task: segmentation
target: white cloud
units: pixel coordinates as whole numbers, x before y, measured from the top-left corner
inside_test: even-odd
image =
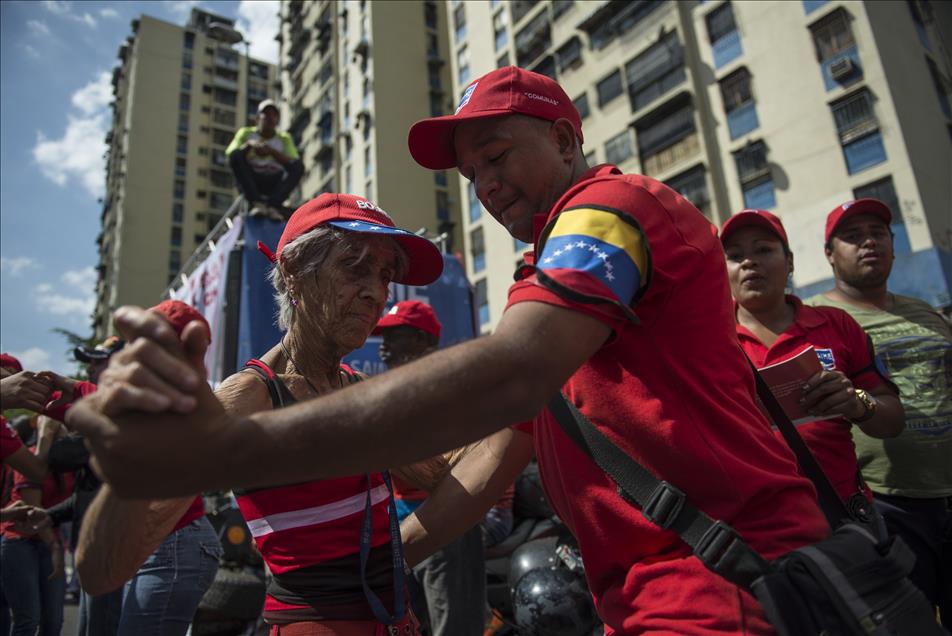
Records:
[[[0,257],[0,271],[7,273],[11,276],[15,277],[25,270],[37,267],[35,259],[28,257]]]
[[[62,277],[62,281],[80,291],[88,291],[93,288],[97,280],[96,270],[91,266],[80,270],[69,270],[63,273]]]
[[[120,16],[118,12],[114,9],[110,8],[104,8],[99,10],[99,15],[104,18],[111,19],[118,19]]]
[[[61,0],[44,0],[43,5],[49,12],[55,15],[73,20],[85,24],[91,28],[97,27],[97,21],[90,13],[86,12],[79,14],[74,12],[72,3]]]
[[[104,191],[105,171],[104,155],[107,148],[104,140],[108,125],[108,104],[112,98],[111,77],[107,71],[101,71],[96,78],[75,92],[71,98],[72,105],[81,112],[80,116],[70,114],[64,135],[58,139],[49,138],[40,130],[37,134],[37,141],[32,152],[42,174],[60,186],[65,186],[70,179],[75,179],[94,197],[101,197]]]
[[[19,361],[25,370],[34,371],[41,371],[49,369],[52,356],[46,351],[38,347],[33,347],[19,352],[11,352],[9,353]]]
[[[199,0],[178,0],[173,2],[172,2],[165,5],[169,10],[172,13],[176,16],[181,19],[188,17],[192,8],[199,5]]]
[[[66,15],[70,13],[70,3],[60,0],[44,0],[43,4],[46,9],[52,13],[59,15]]]
[[[41,56],[38,50],[34,47],[28,44],[22,44],[21,47],[27,55],[35,59],[40,59]]]
[[[278,63],[278,44],[274,39],[279,31],[279,2],[275,0],[241,0],[238,9],[238,20],[237,25],[250,43],[250,56],[272,63]]]
[[[46,23],[39,20],[34,20],[32,19],[27,21],[27,26],[31,32],[35,35],[40,36],[50,36],[50,30]]]
[[[110,104],[112,97],[111,74],[106,71],[102,71],[95,81],[90,82],[81,88],[72,95],[71,100],[72,104],[82,111],[85,115],[91,115],[100,111]]]
[[[95,306],[95,296],[91,293],[82,297],[64,295],[53,290],[52,286],[47,283],[40,283],[34,291],[34,299],[37,307],[40,311],[54,315],[75,317],[83,321],[87,321]]]

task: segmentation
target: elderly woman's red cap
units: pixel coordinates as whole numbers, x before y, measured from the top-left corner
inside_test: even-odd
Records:
[[[24,370],[18,359],[7,353],[2,353],[0,356],[0,367],[12,369],[16,372],[20,372]]]

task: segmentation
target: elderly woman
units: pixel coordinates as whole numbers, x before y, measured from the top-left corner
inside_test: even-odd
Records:
[[[723,225],[720,235],[726,256],[729,280],[736,305],[736,331],[741,345],[755,366],[761,368],[792,358],[811,345],[817,352],[824,368],[808,380],[802,390],[801,403],[817,420],[798,425],[798,430],[844,503],[861,520],[871,514],[871,494],[858,470],[850,429],[855,425],[868,435],[881,438],[894,437],[902,431],[904,414],[897,395],[877,368],[868,338],[860,325],[845,312],[833,308],[804,306],[796,296],[784,294],[788,278],[793,271],[793,258],[785,231],[779,218],[765,210],[744,210],[729,218]]]
[[[346,194],[324,194],[300,207],[290,218],[278,244],[277,257],[262,249],[275,264],[271,277],[278,306],[278,323],[286,335],[269,351],[223,382],[215,393],[226,412],[244,415],[285,406],[336,390],[361,379],[341,362],[342,357],[362,345],[382,315],[391,281],[419,285],[434,281],[442,271],[442,258],[433,243],[397,227],[383,210],[365,199]],[[239,505],[259,549],[272,574],[263,614],[274,635],[413,633],[412,618],[406,608],[405,571],[389,476],[379,472],[236,493]],[[148,546],[128,547],[106,567],[99,562],[115,550],[108,529],[150,511],[152,523],[162,526],[184,510],[185,502],[119,502],[112,494],[112,504],[97,507],[93,523],[99,536],[95,544],[81,546],[80,569],[84,584],[104,589],[120,584]],[[131,371],[120,357],[106,375]],[[122,535],[124,544],[143,544],[141,537]]]

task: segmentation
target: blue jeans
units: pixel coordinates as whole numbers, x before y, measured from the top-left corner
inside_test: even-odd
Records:
[[[214,580],[222,550],[217,536],[207,518],[202,517],[168,536],[154,553],[149,557],[123,589],[123,599],[118,636],[180,636],[186,633],[202,597]]]
[[[97,596],[92,596],[81,589],[79,605],[79,627],[78,636],[115,636],[117,632],[122,603],[122,587],[114,591]]]
[[[0,544],[0,558],[2,562],[2,572],[3,590],[12,613],[12,636],[34,636],[38,627],[41,636],[54,636],[59,634],[63,623],[63,603],[65,587],[65,577],[61,575],[52,580],[48,579],[53,570],[50,549],[39,539],[13,539],[3,538]]]

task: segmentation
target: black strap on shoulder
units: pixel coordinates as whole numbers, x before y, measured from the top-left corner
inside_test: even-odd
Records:
[[[817,492],[818,502],[831,528],[835,529],[844,523],[851,520],[851,516],[813,454],[807,446],[793,424],[752,362],[747,358],[755,379],[758,397],[770,416],[773,422],[796,457],[801,473],[813,483]]]
[[[549,403],[548,408],[565,433],[617,484],[619,494],[629,502],[639,506],[644,516],[660,528],[674,532],[691,547],[695,555],[708,568],[732,583],[749,589],[752,582],[770,570],[768,563],[747,544],[732,527],[721,521],[716,521],[694,506],[682,491],[666,481],[660,480],[603,434],[560,392]]]
[[[293,396],[288,388],[266,364],[257,359],[253,359],[247,362],[241,371],[251,371],[258,375],[266,384],[272,404],[275,409],[293,404],[297,401]]]

